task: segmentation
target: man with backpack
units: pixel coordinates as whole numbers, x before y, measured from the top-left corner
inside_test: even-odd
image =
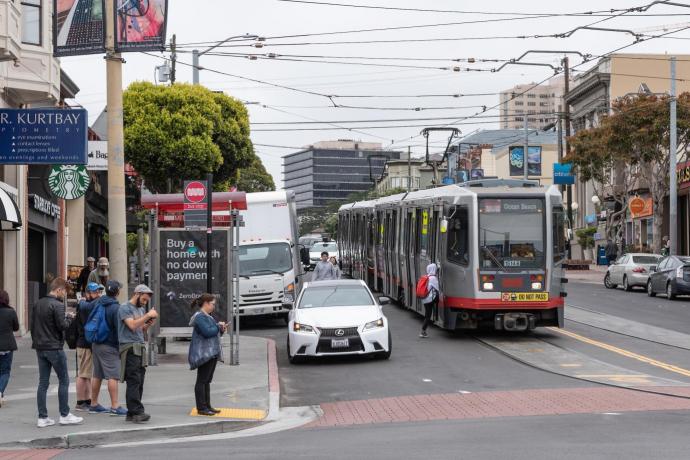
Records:
[[[91,405],[91,380],[93,372],[93,363],[91,345],[86,339],[84,327],[93,308],[95,303],[105,288],[101,285],[91,282],[86,285],[85,290],[85,296],[79,303],[75,322],[77,335],[76,339],[77,365],[77,377],[76,382],[77,404],[74,410],[88,412]]]
[[[422,299],[425,313],[421,332],[419,336],[421,338],[428,338],[427,329],[432,322],[432,317],[434,310],[437,306],[440,292],[439,282],[437,276],[437,267],[435,263],[431,263],[426,268],[427,274],[422,276],[418,281],[416,291],[417,297]]]
[[[86,340],[90,342],[92,347],[93,371],[91,386],[91,405],[88,412],[98,414],[108,414],[112,416],[126,416],[127,412],[124,408],[120,407],[118,401],[118,384],[120,377],[120,363],[118,333],[118,322],[119,304],[117,298],[122,285],[116,280],[109,280],[106,285],[105,296],[101,297],[96,301],[84,327]],[[100,388],[103,380],[107,380],[107,386],[111,401],[111,406],[109,410],[98,403]]]
[[[36,350],[39,374],[39,383],[37,389],[38,427],[43,428],[54,425],[55,420],[48,418],[47,401],[47,391],[49,387],[51,370],[54,370],[58,378],[59,425],[71,425],[83,423],[83,418],[71,415],[68,401],[69,379],[67,360],[64,350],[64,333],[69,326],[73,316],[66,316],[64,301],[67,294],[67,282],[62,278],[56,278],[51,281],[48,294],[40,299],[33,305],[31,319],[31,328],[32,348]]]

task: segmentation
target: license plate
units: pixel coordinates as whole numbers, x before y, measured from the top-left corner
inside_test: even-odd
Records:
[[[521,293],[501,293],[501,300],[504,302],[541,302],[549,300],[549,294],[545,292],[525,293]]]
[[[331,348],[348,348],[349,346],[349,339],[332,339],[331,344]]]

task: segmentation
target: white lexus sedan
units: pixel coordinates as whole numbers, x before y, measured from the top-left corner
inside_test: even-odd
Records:
[[[305,283],[293,309],[289,314],[287,347],[290,362],[295,363],[307,357],[322,356],[374,354],[387,360],[390,356],[392,345],[388,321],[382,311],[382,306],[390,302],[386,297],[375,298],[362,280],[331,280]]]

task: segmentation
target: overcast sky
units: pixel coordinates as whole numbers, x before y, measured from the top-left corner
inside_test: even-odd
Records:
[[[630,34],[581,30],[566,38],[491,38],[562,33],[607,17],[554,17],[499,21],[494,20],[519,17],[519,13],[555,14],[621,9],[645,5],[645,1],[586,0],[566,2],[488,0],[483,2],[443,0],[318,0],[360,5],[445,10],[470,10],[476,13],[402,11],[281,2],[277,0],[170,0],[168,40],[175,34],[181,47],[177,76],[179,82],[192,82],[192,69],[182,63],[191,63],[190,43],[219,41],[233,35],[252,34],[268,37],[262,50],[248,46],[217,49],[223,53],[257,54],[271,53],[317,57],[288,57],[303,60],[335,60],[341,56],[407,58],[399,61],[353,59],[348,62],[434,68],[402,68],[260,59],[251,61],[245,57],[203,56],[200,64],[209,69],[319,94],[304,93],[205,71],[200,72],[202,84],[254,104],[249,105],[253,143],[297,147],[319,141],[345,138],[383,143],[385,147],[405,149],[411,144],[413,153],[423,153],[421,126],[441,125],[476,113],[478,109],[465,106],[496,106],[498,95],[451,98],[334,98],[332,103],[327,95],[406,95],[480,93],[495,93],[516,84],[541,81],[554,74],[549,67],[508,66],[500,72],[455,72],[438,67],[490,69],[501,64],[454,62],[450,59],[512,59],[529,49],[550,50],[574,50],[598,56],[634,42]],[[106,104],[105,63],[100,55],[62,58],[62,67],[81,88],[77,101],[88,109],[92,123]],[[664,34],[663,26],[690,26],[690,9],[658,5],[647,11],[644,17],[628,15],[603,22],[595,27],[627,29],[651,35]],[[690,39],[690,29],[670,35],[688,40],[660,38],[639,43],[622,51],[686,54]],[[128,52],[124,69],[125,85],[138,80],[153,81],[154,67],[164,62],[152,56]],[[281,156],[294,150],[257,145],[255,149],[280,188],[281,184]],[[269,38],[279,36],[485,20],[495,21],[397,30],[288,38]],[[496,110],[457,125],[465,135],[477,130],[497,128]],[[333,121],[362,120],[345,126],[364,127],[356,132],[327,125],[267,125],[258,123],[308,121]],[[390,43],[313,44],[319,42],[446,39],[463,37],[483,38],[479,40],[448,40]],[[562,54],[531,56],[524,61],[558,64]],[[420,120],[377,123],[373,120],[433,118],[450,117],[446,120]],[[384,108],[451,107],[445,110],[384,110]],[[320,131],[259,131],[270,129],[334,128]],[[366,107],[362,109],[337,107],[333,104]],[[576,66],[582,61],[574,55],[570,62]],[[375,129],[371,126],[397,126],[389,129]],[[590,63],[576,67],[576,71],[587,69]],[[305,45],[279,46],[288,43],[310,43]]]

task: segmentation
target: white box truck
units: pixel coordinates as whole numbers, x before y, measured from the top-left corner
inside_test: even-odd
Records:
[[[300,289],[303,274],[298,245],[298,227],[294,191],[276,191],[270,192],[250,193],[246,194],[247,210],[239,212],[244,220],[244,226],[240,228],[239,257],[239,316],[281,316],[286,317]]]

